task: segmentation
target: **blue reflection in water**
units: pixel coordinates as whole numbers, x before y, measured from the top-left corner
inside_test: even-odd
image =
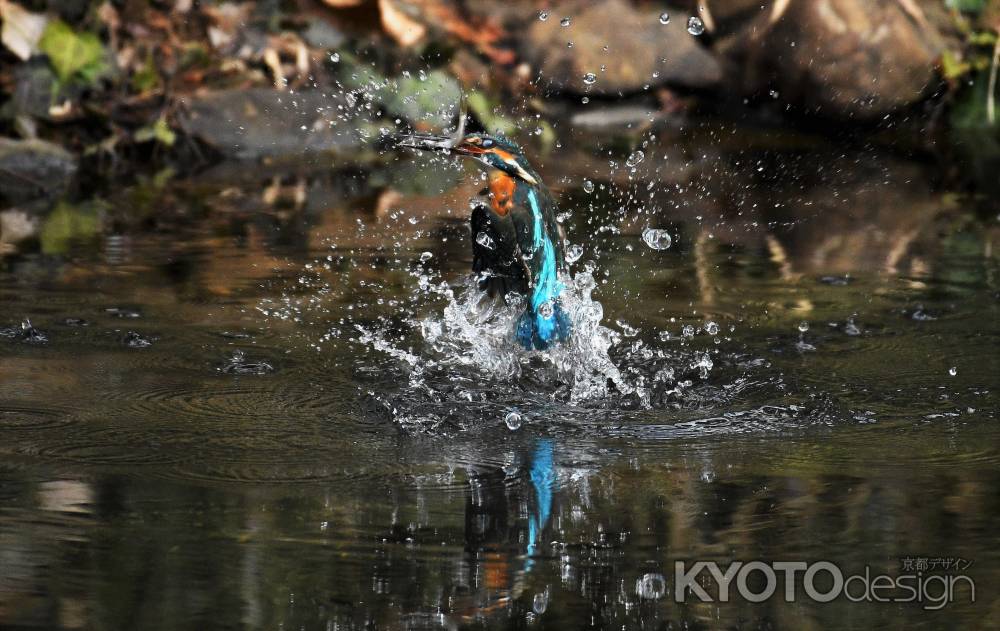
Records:
[[[551,509],[553,486],[555,479],[553,464],[553,441],[549,439],[543,439],[538,442],[532,458],[530,477],[536,496],[536,509],[533,514],[529,515],[529,534],[527,550],[528,559],[525,566],[525,570],[530,570],[533,564],[533,559],[540,536],[549,518]]]

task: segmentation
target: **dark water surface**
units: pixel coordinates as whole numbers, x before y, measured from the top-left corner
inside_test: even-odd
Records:
[[[49,236],[0,262],[0,598],[0,627],[7,629],[422,629],[426,628],[677,629],[975,628],[1000,620],[1000,418],[1000,276],[997,210],[934,186],[926,168],[891,157],[829,153],[704,156],[699,176],[680,175],[653,147],[634,173],[618,157],[548,158],[540,169],[561,195],[570,241],[585,246],[578,270],[591,263],[606,326],[618,334],[611,362],[646,393],[571,401],[564,383],[524,357],[521,378],[494,378],[470,353],[426,341],[421,327],[447,324],[441,281],[457,288],[469,266],[466,200],[481,186],[475,177],[440,165],[403,162],[386,172],[275,176],[254,168],[211,174],[190,182],[151,182],[107,195],[98,209],[66,205],[67,217],[98,216],[101,228],[88,238]],[[962,559],[976,585],[975,604],[963,588],[938,612],[913,603],[786,602],[778,595],[762,603],[673,601],[674,561],[832,561],[847,573],[900,574],[913,559]],[[639,236],[649,226],[670,230],[673,246],[652,251]],[[503,419],[514,410],[524,419],[515,431]],[[26,317],[45,340],[21,330]]]

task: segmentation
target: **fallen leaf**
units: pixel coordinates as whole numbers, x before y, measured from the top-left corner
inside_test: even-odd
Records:
[[[412,18],[399,8],[393,0],[379,0],[379,6],[382,24],[385,29],[400,45],[405,47],[414,45],[424,37],[427,29],[424,25]]]
[[[160,117],[154,124],[141,128],[135,132],[134,136],[135,142],[146,142],[154,140],[168,147],[172,146],[176,140],[176,133],[172,130],[164,117]]]
[[[38,46],[46,27],[48,19],[45,15],[30,12],[7,0],[0,0],[0,16],[3,22],[2,32],[0,32],[0,39],[7,48],[22,60],[26,61],[34,54],[40,51]]]
[[[49,22],[39,42],[39,47],[49,58],[51,64],[60,80],[65,82],[77,76],[89,82],[95,80],[104,69],[104,49],[98,37],[92,33],[77,33],[68,25],[60,20],[54,20]]]
[[[505,38],[506,34],[501,26],[489,19],[470,22],[454,9],[453,5],[436,0],[420,0],[419,3],[423,10],[426,19],[429,23],[437,25],[450,34],[462,41],[475,45],[477,50],[491,59],[494,63],[509,64],[515,62],[516,56],[513,51],[498,47],[497,44]]]

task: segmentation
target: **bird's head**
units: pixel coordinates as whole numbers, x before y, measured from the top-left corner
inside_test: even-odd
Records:
[[[472,157],[488,167],[500,170],[515,178],[532,185],[539,185],[539,178],[527,161],[518,145],[512,141],[502,136],[496,136],[480,133],[472,133],[457,137],[426,135],[406,135],[397,137],[397,146],[409,147],[424,150],[446,151],[453,154]]]

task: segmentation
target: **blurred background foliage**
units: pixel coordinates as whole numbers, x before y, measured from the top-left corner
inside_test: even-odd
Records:
[[[168,167],[180,174],[230,157],[279,160],[324,153],[335,162],[369,160],[380,131],[400,126],[439,130],[450,124],[462,94],[475,120],[484,127],[550,148],[567,129],[604,132],[607,147],[652,123],[707,115],[739,120],[743,125],[837,134],[885,135],[903,151],[928,152],[945,157],[944,171],[988,187],[1000,161],[1000,132],[995,105],[1000,3],[993,0],[796,0],[789,2],[672,0],[668,3],[621,0],[494,3],[475,0],[270,0],[221,2],[186,0],[0,0],[3,46],[0,55],[0,135],[10,139],[0,151],[0,169],[6,176],[0,195],[9,204],[71,185],[42,176],[59,159],[68,182],[82,174],[121,177]],[[320,111],[320,116],[285,116],[300,105]],[[38,166],[39,140],[66,150],[48,152]]]

